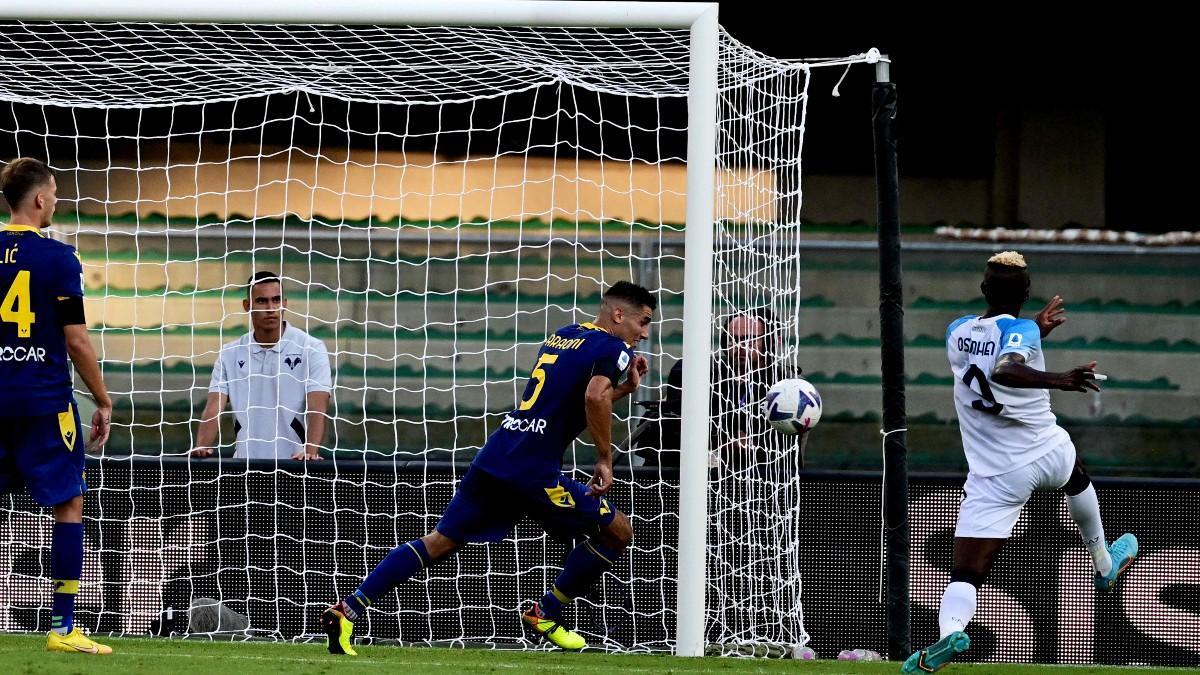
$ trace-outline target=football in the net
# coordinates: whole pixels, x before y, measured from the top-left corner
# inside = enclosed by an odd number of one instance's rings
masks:
[[[792,378],[779,381],[770,388],[764,403],[764,413],[772,427],[783,433],[793,435],[798,434],[816,425],[820,419],[822,411],[821,396],[810,382],[802,378]]]

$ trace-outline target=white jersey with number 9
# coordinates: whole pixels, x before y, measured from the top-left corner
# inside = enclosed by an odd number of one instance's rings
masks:
[[[1022,389],[1005,387],[992,382],[990,376],[1000,356],[1009,353],[1020,354],[1031,368],[1045,370],[1039,327],[1035,322],[1005,314],[986,318],[967,316],[956,320],[948,327],[946,342],[949,361],[954,378],[954,395],[964,449],[971,472],[984,477],[1002,474],[1029,464],[1070,439],[1066,431],[1058,426],[1051,410],[1048,391],[1044,389]]]

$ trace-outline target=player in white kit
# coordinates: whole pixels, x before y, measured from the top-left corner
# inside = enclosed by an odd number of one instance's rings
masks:
[[[955,534],[952,578],[944,593],[939,612],[940,641],[911,655],[903,665],[901,673],[934,672],[971,644],[964,630],[975,612],[977,594],[1033,490],[1064,490],[1069,510],[1092,557],[1096,571],[1095,582],[1098,591],[1108,591],[1136,556],[1139,543],[1131,533],[1106,546],[1096,493],[1067,432],[1057,425],[1049,403],[1049,389],[1083,392],[1099,390],[1094,362],[1063,372],[1047,372],[1040,340],[1065,320],[1057,295],[1033,320],[1018,318],[1022,305],[1029,299],[1030,279],[1024,258],[1016,252],[1004,252],[989,258],[981,286],[988,308],[983,316],[965,316],[951,323],[947,331],[947,352],[954,379],[955,405],[969,469]]]

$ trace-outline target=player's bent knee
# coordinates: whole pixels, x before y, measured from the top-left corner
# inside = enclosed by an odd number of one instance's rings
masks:
[[[633,528],[627,516],[621,512],[617,512],[616,516],[613,520],[601,533],[604,538],[606,544],[614,548],[623,550],[631,544],[633,539]]]
[[[431,563],[437,561],[450,555],[459,548],[460,544],[452,539],[435,530],[434,530],[422,538]]]
[[[1089,475],[1081,462],[1077,461],[1070,477],[1066,484],[1063,485],[1062,489],[1065,494],[1069,496],[1075,496],[1084,492],[1091,483]]]
[[[82,495],[77,495],[72,498],[53,507],[54,518],[56,522],[71,523],[82,523],[83,507],[83,499]]]
[[[950,583],[963,582],[968,583],[977,588],[980,588],[985,580],[986,574],[976,570],[964,568],[956,568],[951,572]]]

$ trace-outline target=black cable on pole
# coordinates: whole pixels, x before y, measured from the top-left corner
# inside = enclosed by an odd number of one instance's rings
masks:
[[[904,365],[903,296],[896,127],[897,109],[896,85],[890,81],[889,63],[885,58],[877,64],[877,81],[873,88],[873,117],[877,192],[880,289],[880,323],[882,364],[884,455],[885,478],[883,492],[886,552],[887,644],[889,660],[905,660],[911,652],[909,591],[909,560],[908,491]]]

